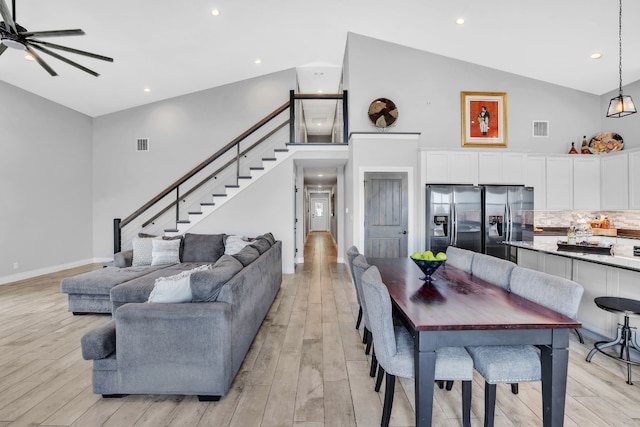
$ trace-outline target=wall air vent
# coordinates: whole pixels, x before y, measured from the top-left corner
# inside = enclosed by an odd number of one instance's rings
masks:
[[[549,137],[549,121],[533,121],[533,137]]]
[[[137,149],[136,151],[140,152],[144,152],[149,151],[149,139],[147,138],[138,138],[137,141]]]

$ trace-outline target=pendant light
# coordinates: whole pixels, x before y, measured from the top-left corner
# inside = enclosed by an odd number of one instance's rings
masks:
[[[619,0],[619,92],[618,96],[611,99],[606,117],[612,117],[617,118],[636,113],[637,111],[632,99],[630,95],[623,95],[622,86],[622,0]]]

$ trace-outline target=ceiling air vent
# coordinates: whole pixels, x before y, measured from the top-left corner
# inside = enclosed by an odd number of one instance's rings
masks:
[[[549,121],[533,121],[533,137],[548,137],[549,135]]]
[[[144,152],[149,151],[149,139],[147,138],[138,138],[137,141],[137,149],[136,151],[140,152]]]

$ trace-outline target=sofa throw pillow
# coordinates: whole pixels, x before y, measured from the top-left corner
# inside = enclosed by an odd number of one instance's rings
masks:
[[[245,267],[257,259],[260,255],[259,251],[252,245],[245,246],[245,247],[237,253],[232,256],[239,261]]]
[[[177,239],[172,240],[154,239],[152,242],[152,260],[151,265],[163,265],[180,263],[180,249],[181,241]]]
[[[211,270],[196,273],[192,275],[190,285],[193,298],[192,299],[193,302],[205,302],[216,301],[222,287],[234,276],[243,269],[243,265],[231,255],[222,255]]]
[[[160,277],[155,280],[154,287],[148,299],[148,303],[183,303],[192,301],[192,295],[190,285],[190,278],[192,274],[199,271],[203,271],[211,269],[213,265],[205,265],[168,277]]]
[[[271,245],[275,244],[276,241],[272,233],[271,232],[263,234],[263,237],[268,240]]]
[[[215,263],[224,253],[224,249],[223,234],[196,234],[186,233],[183,239],[182,262],[208,262]]]
[[[225,249],[224,254],[231,255],[235,255],[246,246],[251,244],[251,242],[246,240],[247,239],[243,236],[230,235],[226,237],[225,244]]]
[[[262,254],[268,250],[271,246],[271,245],[268,240],[262,237],[257,238],[251,242],[251,246],[255,247],[259,252],[261,254]]]
[[[133,251],[133,255],[132,266],[140,266],[151,265],[152,259],[152,241],[160,238],[147,238],[135,237],[132,241]]]

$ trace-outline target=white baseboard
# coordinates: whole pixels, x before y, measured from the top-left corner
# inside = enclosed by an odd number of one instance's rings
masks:
[[[9,284],[15,282],[29,279],[47,274],[55,273],[64,270],[78,267],[90,264],[97,263],[108,262],[113,261],[113,258],[94,258],[92,259],[80,260],[64,264],[37,269],[6,276],[0,277],[0,285]]]

